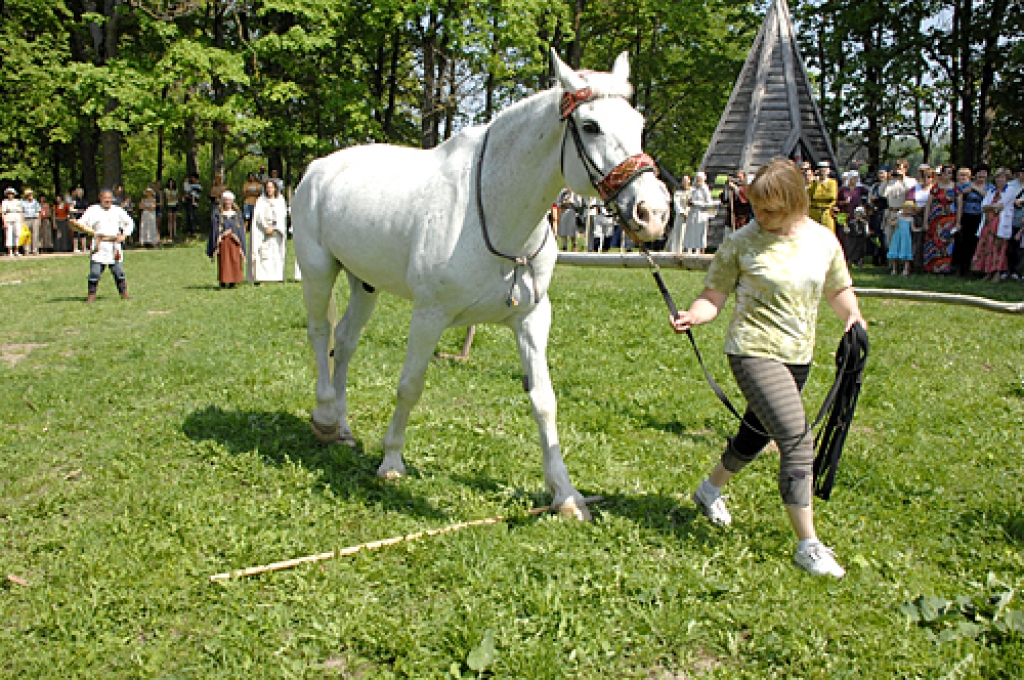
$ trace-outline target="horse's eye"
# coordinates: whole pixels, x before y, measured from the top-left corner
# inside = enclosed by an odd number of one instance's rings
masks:
[[[601,132],[600,126],[595,121],[589,120],[583,121],[582,127],[583,131],[589,134],[600,134]]]

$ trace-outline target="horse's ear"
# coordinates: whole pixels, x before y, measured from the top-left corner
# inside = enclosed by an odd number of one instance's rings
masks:
[[[551,54],[556,76],[563,90],[570,92],[574,92],[587,86],[585,80],[570,67],[561,60],[554,48],[551,48]]]
[[[628,52],[623,51],[617,58],[613,66],[612,75],[620,79],[624,82],[628,82],[630,75],[630,68]]]

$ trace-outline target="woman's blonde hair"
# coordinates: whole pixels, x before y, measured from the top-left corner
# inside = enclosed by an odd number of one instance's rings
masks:
[[[747,197],[753,208],[765,211],[782,213],[788,216],[808,212],[809,206],[809,199],[803,173],[794,161],[783,158],[777,158],[760,168],[747,190]]]

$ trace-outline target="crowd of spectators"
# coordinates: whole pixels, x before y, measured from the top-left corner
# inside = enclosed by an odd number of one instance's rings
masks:
[[[1021,280],[1024,210],[1024,166],[1014,174],[1004,167],[992,172],[985,164],[973,169],[921,164],[913,176],[905,159],[900,159],[892,167],[884,166],[866,176],[853,169],[834,179],[829,163],[802,164],[809,201],[808,216],[836,233],[849,263],[856,267],[871,265],[887,268],[892,275],[928,274],[983,278],[990,281]],[[747,175],[737,170],[715,199],[703,172],[681,177],[673,197],[674,218],[665,241],[653,244],[650,249],[681,253],[705,253],[709,218],[722,213],[727,234],[742,228],[754,217],[747,196]],[[595,253],[634,246],[600,200],[583,198],[565,188],[552,208],[548,218],[563,250],[580,250],[579,236],[586,236],[581,248]]]
[[[89,206],[83,189],[79,187],[52,199],[44,194],[37,195],[32,188],[24,188],[20,193],[12,187],[6,187],[2,206],[4,255],[11,257],[57,253],[86,253],[90,251],[86,237],[74,232],[70,223],[82,216]],[[229,189],[221,176],[215,177],[204,202],[204,188],[197,175],[185,176],[180,188],[174,177],[163,183],[159,179],[143,189],[137,201],[120,185],[113,187],[113,204],[125,210],[139,225],[128,241],[150,248],[195,237],[201,232],[200,214],[217,209],[222,194]],[[275,169],[268,173],[262,166],[259,173],[249,173],[247,181],[242,188],[244,216],[247,226],[251,226],[254,210],[266,181],[273,181],[283,196],[284,186]]]

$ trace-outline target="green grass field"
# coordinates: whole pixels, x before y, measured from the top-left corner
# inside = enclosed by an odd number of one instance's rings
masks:
[[[479,328],[470,363],[436,360],[410,425],[406,454],[410,477],[390,485],[375,478],[403,355],[410,304],[383,295],[353,366],[349,400],[357,448],[317,445],[308,428],[314,377],[299,284],[217,291],[214,270],[198,246],[126,254],[132,302],[121,302],[107,273],[96,305],[83,305],[87,264],[83,258],[0,262],[0,579],[0,676],[7,678],[643,678],[1024,678],[1024,479],[1024,319],[965,308],[876,300],[861,303],[871,324],[872,354],[858,414],[832,501],[818,504],[819,532],[850,572],[842,582],[811,578],[791,565],[793,541],[777,494],[773,456],[767,455],[729,486],[735,528],[715,531],[686,500],[735,427],[706,385],[685,341],[670,332],[658,291],[644,272],[559,268],[551,290],[555,313],[549,358],[559,403],[560,435],[570,471],[581,492],[606,496],[590,524],[526,516],[525,509],[545,503],[537,435],[509,330]],[[248,580],[209,584],[214,573],[497,514],[513,515],[509,524],[481,527]],[[816,409],[831,380],[840,325],[825,308],[806,402]],[[1024,287],[914,278],[898,284],[1020,300]],[[738,399],[721,349],[725,320],[697,331],[713,372]],[[669,271],[667,281],[681,303],[699,292],[701,274]],[[858,285],[891,285],[884,273],[857,271]],[[442,351],[457,352],[463,333],[452,330],[442,339]]]

